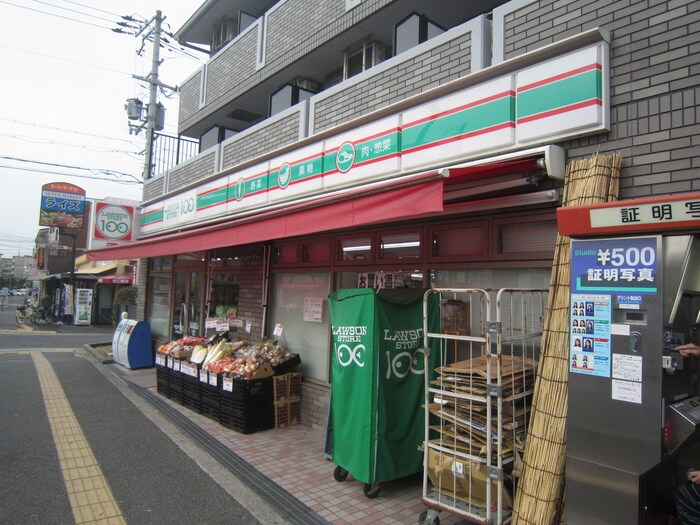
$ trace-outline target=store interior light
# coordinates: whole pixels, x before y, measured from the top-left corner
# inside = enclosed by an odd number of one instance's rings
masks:
[[[401,242],[381,244],[383,249],[396,249],[401,248],[420,247],[420,241],[409,241],[405,242]],[[345,252],[370,251],[371,247],[370,245],[360,245],[356,246],[352,246],[342,247],[342,251]]]

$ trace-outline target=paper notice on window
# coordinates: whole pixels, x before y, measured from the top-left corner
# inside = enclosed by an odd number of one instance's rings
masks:
[[[637,382],[627,381],[612,379],[612,399],[631,403],[642,404],[642,382]]]
[[[322,316],[323,308],[323,298],[309,297],[304,297],[303,321],[316,322],[320,323],[323,322]]]

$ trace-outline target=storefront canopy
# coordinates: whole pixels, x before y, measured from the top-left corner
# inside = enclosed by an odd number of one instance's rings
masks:
[[[246,244],[340,229],[439,212],[443,211],[443,178],[362,196],[348,195],[339,200],[321,199],[310,204],[292,205],[289,209],[263,212],[253,217],[232,220],[219,224],[163,235],[118,246],[112,246],[88,252],[88,260],[109,260],[157,257]]]
[[[133,284],[134,278],[132,274],[114,274],[98,278],[98,283],[103,284]]]

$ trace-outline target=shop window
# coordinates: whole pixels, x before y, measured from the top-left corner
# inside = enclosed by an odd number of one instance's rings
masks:
[[[297,267],[299,264],[299,252],[300,248],[298,242],[293,242],[289,243],[275,243],[272,248],[271,263],[273,267]]]
[[[557,226],[554,217],[538,217],[513,219],[501,221],[494,221],[496,232],[495,241],[497,245],[494,249],[494,258],[523,259],[535,259],[552,258],[557,236]]]
[[[379,259],[385,261],[401,261],[410,260],[419,261],[421,258],[421,234],[418,232],[408,232],[404,233],[400,232],[398,233],[388,233],[379,235],[378,250],[379,248]]]
[[[273,295],[270,308],[269,331],[271,336],[275,326],[279,324],[283,325],[282,335],[279,339],[289,351],[301,355],[301,368],[304,378],[325,382],[329,382],[329,346],[330,318],[326,299],[331,290],[331,277],[329,273],[318,273],[274,273],[273,278]]]
[[[239,318],[238,308],[240,287],[239,284],[239,275],[236,273],[213,273],[210,280],[210,294],[208,306],[206,329],[206,335],[210,336],[218,332],[228,331],[234,334],[237,330],[236,322]]]
[[[368,272],[356,271],[346,271],[337,273],[336,288],[372,288],[376,290],[386,289],[407,288],[422,288],[424,275],[422,270],[414,270],[366,271]]]
[[[366,264],[372,262],[372,235],[369,234],[360,236],[344,237],[337,239],[337,263],[354,264]]]
[[[153,258],[149,259],[149,267],[150,271],[154,272],[165,271],[170,271],[172,268],[172,260],[169,256],[164,258]]]
[[[313,239],[301,241],[301,266],[326,266],[331,264],[331,250],[332,242],[330,238],[323,238],[319,239]]]
[[[460,224],[443,225],[431,229],[430,236],[432,243],[429,260],[433,262],[448,262],[452,260],[486,260],[488,251],[488,224],[485,220],[477,222],[471,222],[466,225]]]
[[[148,321],[150,325],[152,336],[158,338],[169,339],[170,335],[170,327],[169,323],[170,315],[170,302],[171,286],[172,280],[170,275],[163,275],[151,274],[149,281],[148,307]]]
[[[413,13],[396,24],[394,34],[394,54],[398,55],[444,32],[446,30],[430,20],[424,15]]]

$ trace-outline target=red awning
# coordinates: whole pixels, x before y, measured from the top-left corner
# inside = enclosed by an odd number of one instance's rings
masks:
[[[133,284],[134,279],[132,274],[115,274],[107,276],[101,277],[98,279],[98,283],[103,284]]]
[[[242,219],[236,219],[219,224],[163,235],[126,244],[94,250],[87,253],[88,260],[112,260],[156,257],[221,248],[365,225],[443,211],[443,178],[378,193],[341,197],[319,206],[311,203],[305,208],[290,206],[292,210],[277,210]]]

